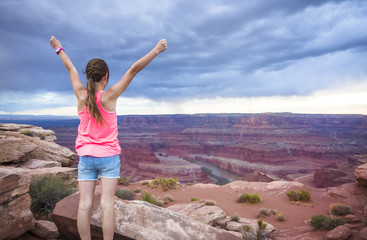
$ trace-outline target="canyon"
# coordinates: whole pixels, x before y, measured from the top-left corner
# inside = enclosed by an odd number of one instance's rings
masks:
[[[118,116],[119,139],[122,150],[121,158],[122,162],[121,175],[135,181],[160,177],[169,177],[178,178],[181,183],[213,183],[222,184],[237,180],[265,181],[280,180],[298,180],[311,186],[325,188],[355,181],[353,173],[356,166],[367,162],[363,155],[367,155],[367,116],[361,115],[293,114],[289,113],[264,113],[260,114],[218,114]],[[57,143],[74,151],[74,144],[77,133],[78,119],[64,119],[60,121],[47,121],[31,123],[55,131],[57,138]],[[233,178],[224,177],[223,173],[215,173],[220,170],[227,171]]]

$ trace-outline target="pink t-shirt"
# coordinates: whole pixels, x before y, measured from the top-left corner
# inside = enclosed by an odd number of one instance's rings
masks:
[[[87,105],[83,110],[78,113],[80,119],[80,123],[78,129],[78,134],[75,147],[77,154],[81,156],[108,157],[117,155],[121,153],[121,149],[117,137],[118,133],[117,124],[117,116],[116,112],[111,112],[105,111],[102,107],[100,103],[101,96],[104,91],[100,89],[95,95],[97,105],[104,120],[104,125],[102,126],[89,114]]]

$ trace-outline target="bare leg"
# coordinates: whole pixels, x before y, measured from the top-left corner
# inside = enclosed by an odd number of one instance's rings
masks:
[[[103,216],[102,220],[103,238],[105,240],[113,240],[115,225],[115,219],[114,202],[115,194],[117,186],[117,182],[118,182],[117,178],[103,178],[102,176],[101,180],[102,192],[101,197],[101,201],[100,201],[102,209]]]
[[[91,209],[93,204],[96,181],[78,181],[80,196],[78,212],[77,219],[77,225],[79,233],[81,240],[91,240],[90,223],[90,219]]]

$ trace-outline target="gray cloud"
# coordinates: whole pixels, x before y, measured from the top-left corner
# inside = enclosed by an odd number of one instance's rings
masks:
[[[291,95],[304,95],[339,84],[347,79],[366,79],[367,71],[365,67],[367,43],[367,33],[364,29],[367,23],[367,1],[295,1],[291,0],[273,1],[134,1],[75,1],[72,8],[66,2],[46,1],[0,1],[0,66],[0,91],[25,91],[29,93],[43,91],[72,92],[67,73],[62,64],[48,44],[49,36],[54,35],[59,38],[80,74],[83,82],[82,70],[89,59],[96,57],[104,58],[110,66],[111,74],[111,84],[117,82],[125,71],[138,59],[148,52],[162,37],[168,40],[168,49],[139,74],[124,94],[128,97],[146,97],[154,100],[173,101],[197,98]]]

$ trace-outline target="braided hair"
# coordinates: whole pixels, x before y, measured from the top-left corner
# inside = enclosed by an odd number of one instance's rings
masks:
[[[95,97],[95,84],[96,82],[100,82],[104,75],[105,76],[107,72],[109,77],[109,69],[105,61],[101,59],[91,59],[87,64],[85,73],[88,80],[87,83],[87,104],[89,113],[102,127],[104,120],[97,105]]]

